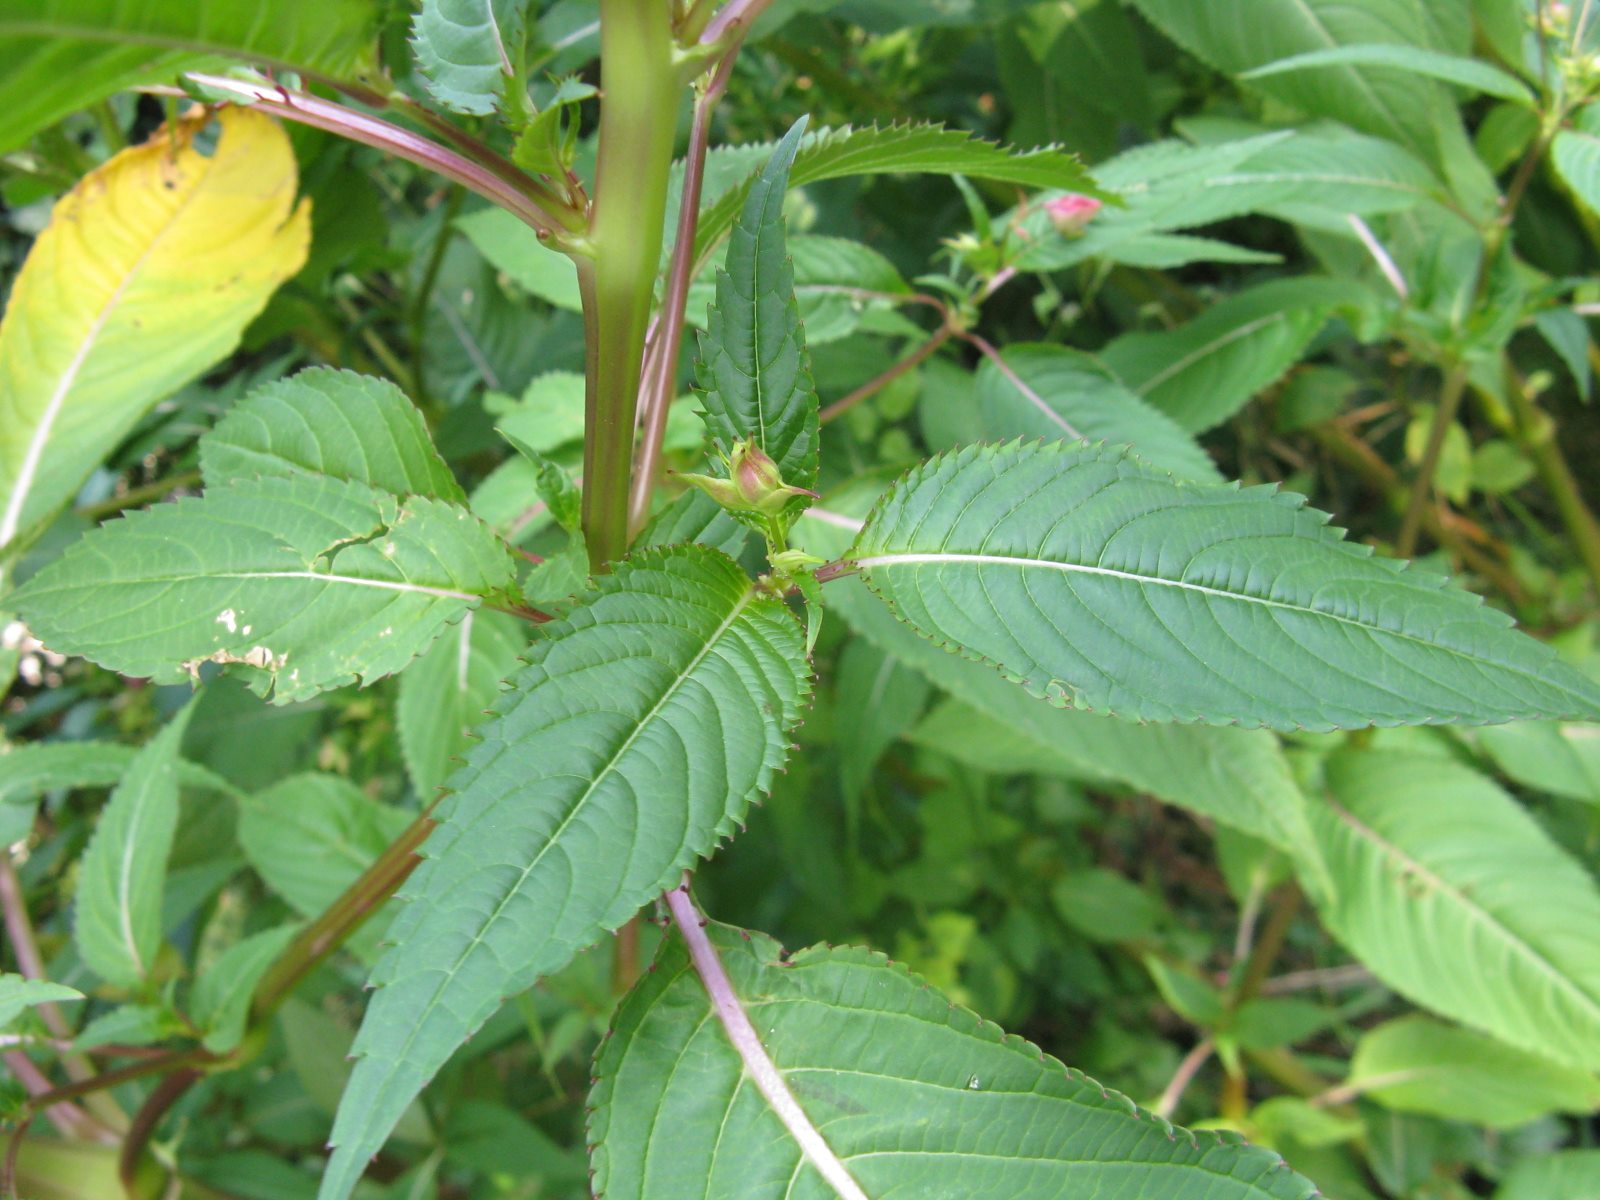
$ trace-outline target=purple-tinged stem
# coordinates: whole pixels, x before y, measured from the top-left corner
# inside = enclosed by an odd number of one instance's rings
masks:
[[[515,215],[559,247],[572,242],[576,237],[567,223],[538,203],[528,192],[499,173],[429,139],[374,116],[301,92],[295,92],[278,86],[201,73],[189,73],[188,79],[216,91],[232,94],[266,112],[339,135],[381,149],[455,181]]]
[[[754,22],[770,4],[772,0],[731,0],[713,16],[700,37],[701,45],[714,45],[731,36],[742,38]]]
[[[661,312],[649,335],[639,406],[642,439],[633,476],[630,503],[630,530],[636,534],[648,515],[651,494],[657,481],[684,325],[712,114],[726,88],[739,47],[737,40],[718,63],[709,82],[696,96],[686,157],[682,194],[672,256]]]
[[[972,345],[984,354],[1021,395],[1037,408],[1045,417],[1058,426],[1067,437],[1086,441],[1085,435],[1058,413],[1006,363],[998,349],[985,339],[971,332],[958,330],[955,335]]]
[[[1214,1043],[1208,1038],[1195,1045],[1180,1063],[1173,1077],[1154,1108],[1154,1112],[1164,1119],[1171,1119],[1185,1091],[1201,1068],[1210,1058],[1214,1052]]]
[[[705,921],[688,893],[687,875],[682,885],[665,893],[674,920],[688,947],[693,965],[712,1001],[717,1016],[744,1065],[744,1069],[799,1146],[804,1157],[843,1200],[867,1200],[867,1196],[829,1146],[800,1105],[761,1042],[705,930]]]

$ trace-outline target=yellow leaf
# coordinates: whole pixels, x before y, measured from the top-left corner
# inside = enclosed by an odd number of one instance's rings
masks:
[[[0,549],[71,499],[87,477],[155,404],[233,351],[246,324],[258,314],[275,288],[303,265],[310,240],[309,200],[294,204],[298,173],[289,140],[273,119],[249,109],[227,109],[216,115],[221,134],[209,155],[195,145],[210,118],[200,109],[140,147],[124,150],[85,178],[59,202],[19,273],[0,326]]]

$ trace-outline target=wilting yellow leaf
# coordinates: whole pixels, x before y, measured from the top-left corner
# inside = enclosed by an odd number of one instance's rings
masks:
[[[217,115],[221,135],[209,156],[194,145],[209,118],[200,110],[144,145],[125,150],[87,176],[59,202],[16,279],[0,329],[0,548],[71,499],[91,471],[155,404],[228,354],[277,286],[301,267],[309,247],[309,201],[294,204],[298,172],[288,138],[272,118],[247,109],[227,109]]]

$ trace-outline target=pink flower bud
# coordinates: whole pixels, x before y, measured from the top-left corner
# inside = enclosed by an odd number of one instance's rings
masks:
[[[1067,238],[1081,236],[1087,226],[1102,207],[1100,200],[1082,194],[1068,193],[1045,202],[1045,209],[1056,231]]]

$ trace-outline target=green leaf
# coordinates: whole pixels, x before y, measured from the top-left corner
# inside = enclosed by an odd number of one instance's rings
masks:
[[[927,679],[864,638],[851,639],[838,659],[835,705],[841,718],[836,732],[841,782],[852,826],[858,813],[860,796],[879,759],[890,744],[916,721],[931,692]]]
[[[640,535],[637,544],[639,548],[656,547],[695,542],[717,549],[735,559],[741,555],[749,538],[749,529],[737,521],[706,494],[697,490],[690,490],[681,494],[656,514]]]
[[[872,589],[923,636],[992,664],[1040,699],[1146,720],[1199,721],[1312,729],[1600,713],[1600,689],[1471,594],[1349,542],[1300,497],[1266,488],[1201,486],[1179,482],[1120,452],[1059,443],[976,447],[940,456],[911,471],[879,502],[849,555]]]
[[[1176,330],[1156,333],[1129,333],[1118,338],[1098,353],[1100,358],[1123,383],[1189,432],[1202,432],[1226,420],[1293,366],[1336,308],[1359,305],[1368,298],[1363,288],[1317,277],[1282,279],[1232,294]]]
[[[1507,726],[1486,728],[1477,732],[1476,739],[1498,767],[1514,781],[1527,787],[1600,806],[1600,727],[1593,724],[1519,722]]]
[[[1012,768],[1038,770],[1051,761],[1062,774],[1096,783],[1127,786],[1263,839],[1293,855],[1316,881],[1317,851],[1299,792],[1277,739],[1266,732],[1240,729],[1131,723],[1085,712],[1042,705],[985,665],[949,654],[895,619],[858,578],[830,582],[824,591],[830,612],[838,613],[854,629],[965,703],[1029,742],[1030,759]],[[798,527],[813,552],[834,553],[840,546],[818,538],[814,508]]]
[[[1311,816],[1335,885],[1331,896],[1318,900],[1324,925],[1385,983],[1420,1005],[1535,1054],[1588,1070],[1600,1069],[1600,961],[1592,932],[1600,926],[1600,893],[1593,881],[1514,801],[1488,779],[1446,757],[1372,751],[1337,754],[1327,762],[1325,799],[1311,805]]]
[[[535,232],[514,215],[500,208],[486,208],[458,219],[456,224],[489,263],[522,290],[558,308],[573,312],[581,311],[581,298],[573,259],[541,242]]]
[[[487,115],[497,110],[509,84],[519,87],[526,32],[526,0],[425,0],[413,23],[411,42],[428,89],[445,107],[464,114]]]
[[[80,1051],[111,1044],[149,1046],[186,1033],[185,1027],[169,1004],[149,1005],[128,1003],[107,1011],[89,1021],[73,1040],[73,1049]]]
[[[1145,890],[1118,873],[1101,868],[1091,868],[1072,872],[1052,885],[1050,896],[1054,909],[1067,925],[1092,941],[1109,943],[1137,941],[1153,934],[1162,919],[1162,908]]]
[[[311,919],[324,912],[410,824],[417,814],[375,802],[345,778],[323,774],[295,774],[246,799],[240,806],[238,840],[248,862],[262,880],[296,912]],[[359,954],[374,951],[383,922],[374,921],[357,933],[352,944]]]
[[[1499,1188],[1494,1194],[1494,1200],[1591,1200],[1600,1193],[1600,1149],[1581,1149],[1531,1155],[1520,1159],[1505,1176]]]
[[[1240,20],[1234,0],[1134,0],[1140,12],[1175,41],[1223,72],[1236,75],[1307,52],[1380,44],[1444,50],[1451,47],[1436,46],[1422,0],[1257,0],[1247,20]],[[1436,161],[1441,126],[1458,121],[1451,98],[1443,87],[1421,75],[1401,74],[1387,66],[1331,65],[1253,81],[1260,91],[1314,116],[1333,118],[1369,134],[1392,139],[1428,161]]]
[[[323,1184],[322,1200],[343,1200],[412,1097],[507,997],[525,989],[628,918],[733,830],[785,759],[788,736],[808,691],[801,631],[781,601],[757,590],[732,560],[702,546],[644,552],[621,563],[568,619],[544,625],[461,769],[451,778],[421,865],[401,893],[407,902],[389,932],[395,946],[374,971],[375,992],[356,1043],[357,1065],[334,1128],[335,1152]]]
[[[431,441],[420,412],[398,388],[385,380],[327,368],[312,368],[255,389],[200,441],[200,463],[207,487],[221,487],[238,478],[322,476],[365,484],[399,495],[423,495],[464,505],[466,496]]]
[[[789,182],[792,187],[843,177],[902,173],[955,174],[1030,187],[1062,189],[1103,196],[1075,156],[1051,147],[1020,151],[972,138],[970,133],[933,124],[823,129],[804,137],[793,162]],[[753,174],[704,205],[699,219],[695,258],[697,265],[708,260],[712,249],[734,225],[759,177]],[[732,169],[764,157],[769,147],[742,147],[722,156]],[[708,160],[708,180],[715,175],[715,165]]]
[[[481,611],[467,614],[458,626],[449,629],[401,676],[395,718],[401,748],[415,793],[425,802],[431,801],[461,754],[471,745],[470,732],[498,697],[502,681],[512,674],[527,643],[527,624],[503,613]]]
[[[535,490],[555,523],[562,529],[572,533],[578,533],[581,516],[581,494],[575,482],[559,464],[512,433],[499,428],[498,431],[534,469],[536,474]]]
[[[1556,172],[1580,203],[1591,214],[1600,216],[1600,105],[1591,103],[1577,112],[1570,127],[1561,129],[1556,135],[1551,148],[1551,160]]]
[[[39,130],[120,90],[150,83],[173,82],[181,70],[223,65],[228,59],[245,58],[340,78],[356,78],[372,68],[380,5],[373,0],[275,0],[268,21],[252,0],[198,0],[178,5],[162,0],[0,0],[0,41],[6,48],[0,79],[0,154],[18,147]]]
[[[1506,1130],[1554,1113],[1588,1114],[1600,1107],[1600,1082],[1590,1073],[1513,1048],[1483,1034],[1453,1027],[1419,1014],[1392,1020],[1362,1034],[1352,1059],[1347,1084],[1389,1108]]]
[[[178,748],[195,705],[187,705],[139,752],[100,815],[81,862],[74,923],[74,942],[85,964],[107,982],[130,990],[147,982],[161,939],[161,904],[168,857],[175,835],[179,813],[177,771]]]
[[[1442,191],[1427,166],[1393,143],[1336,128],[1318,127],[1308,130],[1282,130],[1194,145],[1175,140],[1150,143],[1126,152],[1095,169],[1102,188],[1123,199],[1123,207],[1102,209],[1080,238],[1056,236],[1043,206],[1030,206],[1019,225],[1027,240],[1016,264],[1027,270],[1053,271],[1095,258],[1158,267],[1189,260],[1197,252],[1185,238],[1173,252],[1171,230],[1190,229],[1255,212],[1350,236],[1349,214],[1368,217],[1435,203]]]
[[[703,391],[704,420],[713,440],[724,456],[732,453],[735,443],[750,437],[776,463],[785,484],[808,489],[815,487],[818,470],[818,401],[812,381],[787,248],[782,208],[790,170],[806,126],[803,117],[787,133],[747,194],[743,210],[730,235],[725,267],[717,272],[716,303],[709,311],[707,331],[700,338],[701,360],[697,365],[698,384]]]
[[[1515,76],[1481,61],[1420,46],[1391,43],[1342,45],[1293,55],[1241,73],[1239,79],[1251,81],[1322,67],[1348,66],[1382,68],[1409,75],[1424,76],[1531,107],[1536,99],[1530,88]]]
[[[1057,345],[1011,345],[1002,352],[1004,367],[986,356],[976,374],[978,407],[985,439],[1006,440],[1020,436],[1047,440],[1082,439],[1130,446],[1140,458],[1181,478],[1216,483],[1223,479],[1207,453],[1168,416],[1132,393],[1086,354]]]
[[[43,980],[30,979],[18,974],[0,973],[0,1031],[9,1029],[26,1009],[41,1004],[78,1001],[84,998],[83,993],[73,988]]]
[[[0,333],[0,548],[43,521],[76,493],[87,476],[156,403],[230,352],[277,285],[300,269],[310,233],[309,205],[295,205],[296,165],[289,138],[269,117],[246,109],[227,109],[216,116],[222,132],[210,154],[201,154],[193,141],[212,119],[204,115],[185,119],[150,143],[121,151],[55,204],[50,224],[34,244],[10,292]]]
[[[879,252],[859,242],[843,238],[799,234],[786,239],[793,270],[794,290],[807,346],[813,346],[847,337],[869,319],[875,322],[898,321],[886,296],[906,296],[912,291],[893,264]],[[715,302],[715,281],[701,279],[691,285],[684,311],[689,322],[704,329],[706,308]],[[921,331],[906,321],[911,330]]]
[[[816,947],[786,957],[772,938],[713,924],[706,929],[765,1050],[807,1121],[868,1197],[991,1197],[1024,1200],[1097,1195],[1192,1200],[1310,1200],[1316,1189],[1270,1151],[1245,1145],[1234,1135],[1178,1130],[944,997],[910,972],[871,950]],[[598,1053],[589,1129],[595,1192],[613,1200],[655,1200],[844,1195],[823,1181],[742,1065],[679,938],[672,936],[617,1013],[613,1033]]]
[[[288,925],[264,931],[245,938],[227,949],[198,976],[190,1001],[189,1017],[203,1033],[202,1044],[213,1053],[224,1054],[236,1048],[243,1039],[253,993],[256,985],[298,932],[298,926]]]
[[[16,593],[16,604],[40,640],[63,653],[78,654],[124,674],[180,681],[206,660],[252,667],[252,683],[281,704],[362,679],[366,683],[401,669],[485,597],[503,595],[513,584],[511,556],[491,532],[462,508],[423,496],[402,500],[358,483],[309,476],[241,481],[109,523],[76,543]]]
[[[5,747],[0,757],[0,804],[28,804],[52,790],[110,787],[122,779],[139,751],[135,747],[96,741],[33,742]],[[177,764],[179,782],[185,786],[201,788],[232,795],[236,790],[222,777],[200,765],[180,760]]]

